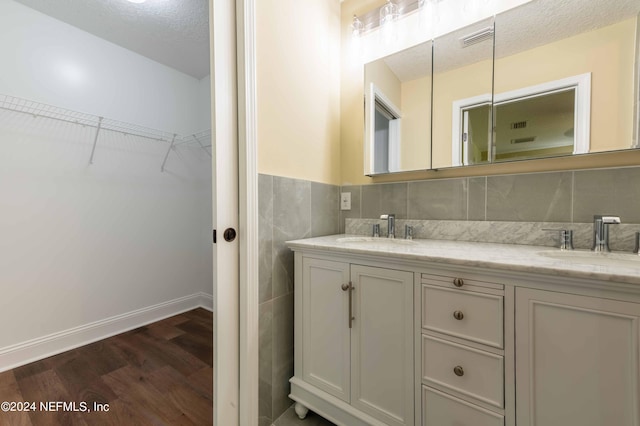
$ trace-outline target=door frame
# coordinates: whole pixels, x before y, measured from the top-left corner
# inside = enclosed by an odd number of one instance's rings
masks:
[[[240,196],[239,200],[240,216],[240,229],[244,231],[240,236],[240,360],[239,378],[240,382],[240,425],[258,426],[259,413],[259,254],[258,161],[257,112],[256,39],[255,35],[256,25],[255,0],[237,0],[238,98],[239,178]]]
[[[209,0],[209,10],[211,53],[212,126],[216,149],[213,171],[214,202],[213,226],[221,237],[224,229],[232,227],[238,230],[238,236],[232,243],[220,238],[214,248],[214,265],[223,266],[214,270],[214,420],[215,425],[257,425],[258,419],[258,197],[255,68],[255,0]]]

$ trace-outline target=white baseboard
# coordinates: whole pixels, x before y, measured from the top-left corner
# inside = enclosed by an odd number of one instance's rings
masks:
[[[203,293],[205,292],[201,292],[197,295],[199,296],[199,301],[198,306],[211,312],[213,312],[213,297],[211,294]]]
[[[213,297],[209,294],[201,292],[195,294],[176,299],[115,316],[37,338],[4,348],[0,348],[0,372],[8,370],[70,350],[103,339],[200,307],[213,312]]]

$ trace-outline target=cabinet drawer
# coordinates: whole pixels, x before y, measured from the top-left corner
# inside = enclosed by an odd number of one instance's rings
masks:
[[[499,348],[503,348],[503,296],[466,291],[462,292],[447,288],[422,285],[422,328],[443,333]]]
[[[504,360],[502,356],[490,353],[430,336],[422,335],[422,378],[426,383],[442,386],[460,394],[468,396],[500,408],[504,408]]]
[[[495,413],[433,389],[423,386],[422,391],[423,426],[504,426],[504,418],[502,415]]]
[[[463,291],[471,291],[486,292],[494,294],[504,294],[504,286],[505,285],[481,280],[474,276],[470,276],[464,273],[459,274],[451,272],[451,275],[422,273],[421,276],[421,283],[456,289]]]

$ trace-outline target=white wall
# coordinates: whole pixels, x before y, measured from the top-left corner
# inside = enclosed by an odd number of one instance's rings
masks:
[[[0,93],[24,98],[65,108],[133,123],[174,133],[191,133],[203,130],[199,124],[198,104],[193,102],[201,88],[200,82],[194,78],[158,63],[10,0],[0,0]]]
[[[211,79],[209,75],[199,81],[199,90],[198,88],[199,96],[198,109],[200,130],[204,130],[212,128],[211,117]]]
[[[118,332],[117,327],[135,325],[135,320],[169,312],[163,308],[152,311],[148,308],[206,293],[212,295],[211,192],[211,158],[196,144],[179,145],[169,156],[164,173],[159,170],[169,144],[108,131],[101,131],[92,166],[89,161],[95,129],[0,109],[0,325],[0,371],[28,359],[91,339],[103,332]],[[209,78],[199,81],[10,1],[0,0],[0,92],[172,132],[190,134],[210,128]],[[113,327],[91,327],[112,320]],[[77,66],[74,79],[71,67],[64,71],[65,64]],[[34,344],[49,339],[57,344]],[[88,333],[75,333],[82,328]]]
[[[97,148],[93,165],[88,166],[93,130],[79,126],[3,111],[0,115],[0,260],[1,305],[0,324],[4,324],[0,339],[0,350],[11,345],[199,292],[212,293],[211,248],[210,159],[197,148],[183,147],[169,157],[166,172],[161,173],[159,168],[167,145],[145,139],[105,132]]]

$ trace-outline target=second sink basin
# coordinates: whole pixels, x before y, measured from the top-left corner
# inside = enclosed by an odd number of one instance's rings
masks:
[[[572,262],[591,265],[613,267],[623,267],[640,268],[640,256],[622,253],[599,253],[588,251],[571,251],[573,250],[563,251],[558,250],[552,251],[541,251],[539,255],[549,258],[565,261],[570,263]]]

